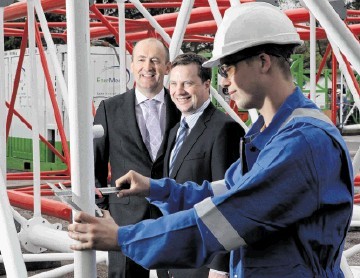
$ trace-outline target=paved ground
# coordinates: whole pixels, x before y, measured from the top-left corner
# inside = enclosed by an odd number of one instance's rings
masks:
[[[345,246],[345,250],[357,244],[360,244],[360,228],[354,228],[349,231],[347,238]],[[350,135],[348,136],[344,136],[344,138],[347,143],[350,152],[353,158],[360,145],[360,135]],[[97,278],[107,278],[107,267],[105,263],[102,263],[97,265]],[[350,266],[360,266],[360,253],[348,258],[348,262]],[[54,223],[61,222],[65,231],[68,224],[66,221],[58,221],[60,220],[55,218],[47,217],[50,223]],[[32,214],[31,212],[22,210],[20,209],[16,209],[27,219],[31,218]],[[45,270],[37,270],[35,271],[28,271],[29,278],[30,277]],[[73,273],[69,274],[61,277],[70,278],[74,277]],[[151,278],[156,278],[156,275],[153,271],[151,274]],[[63,265],[67,264],[72,262],[62,262]],[[356,274],[355,276],[360,278],[360,274]],[[0,275],[0,278],[7,277]]]

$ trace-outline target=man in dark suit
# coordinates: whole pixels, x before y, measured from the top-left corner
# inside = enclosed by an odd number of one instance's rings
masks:
[[[184,136],[181,130],[184,124],[177,124],[170,132],[164,162],[164,176],[175,179],[179,184],[190,180],[200,184],[205,180],[212,181],[223,179],[225,173],[229,166],[239,158],[239,148],[240,138],[244,135],[244,131],[239,124],[234,121],[228,116],[214,107],[209,98],[211,70],[201,66],[207,60],[199,55],[192,53],[187,53],[178,56],[172,63],[170,75],[170,92],[171,98],[181,112],[181,123],[186,123],[187,127]],[[229,262],[228,256],[221,255],[216,257],[209,266],[195,269],[170,270],[170,277],[179,278],[185,278],[227,277]],[[183,143],[178,141],[183,137]]]
[[[133,50],[131,68],[137,87],[125,93],[112,97],[101,102],[95,117],[94,124],[101,124],[104,129],[104,136],[94,140],[95,172],[96,187],[106,187],[108,182],[108,163],[110,163],[111,171],[111,185],[115,187],[115,180],[130,170],[134,170],[157,179],[163,177],[163,161],[169,130],[178,122],[180,114],[171,100],[169,93],[163,86],[164,76],[170,71],[169,52],[163,43],[153,38],[149,38],[138,42]],[[121,199],[112,194],[107,198],[101,200],[99,206],[108,208],[116,223],[121,226],[136,223],[144,219],[155,218],[161,215],[158,209],[147,202],[145,198],[133,197]],[[111,251],[109,255],[109,277],[124,278],[149,278],[149,271],[136,264],[119,252]],[[149,102],[155,103],[152,107]],[[151,134],[155,130],[157,134]]]

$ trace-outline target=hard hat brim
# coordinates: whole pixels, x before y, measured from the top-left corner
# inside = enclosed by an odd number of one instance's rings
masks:
[[[277,41],[276,42],[272,39],[267,40],[269,41],[262,41],[260,45],[258,42],[252,42],[242,43],[241,47],[236,48],[231,51],[226,51],[221,55],[214,56],[210,59],[202,64],[203,67],[207,68],[211,68],[219,65],[221,59],[226,57],[237,52],[242,51],[246,49],[264,44],[271,44],[273,43],[281,45],[282,44]],[[288,41],[284,41],[283,45],[289,44],[298,45],[302,45],[303,41],[299,39],[298,40],[294,39]]]

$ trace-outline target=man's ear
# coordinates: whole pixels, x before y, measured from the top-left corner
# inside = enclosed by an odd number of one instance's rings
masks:
[[[211,80],[209,79],[210,80],[206,80],[204,83],[207,89],[210,89],[211,84]]]
[[[267,53],[263,53],[259,56],[261,63],[261,71],[264,73],[268,72],[271,66],[271,59],[270,55],[266,54]]]
[[[165,75],[168,75],[170,73],[171,67],[171,62],[167,62],[166,66]]]

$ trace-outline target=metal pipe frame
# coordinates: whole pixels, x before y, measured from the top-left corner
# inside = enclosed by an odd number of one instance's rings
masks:
[[[5,267],[8,277],[26,277],[26,268],[23,260],[19,259],[21,255],[21,250],[19,240],[18,240],[15,226],[10,208],[10,205],[6,190],[6,146],[6,134],[5,111],[6,113],[5,104],[5,67],[4,63],[1,63],[0,68],[0,119],[1,125],[0,135],[2,146],[2,151],[0,151],[0,206],[0,235],[2,239],[0,242],[0,249],[5,258]],[[0,60],[4,61],[4,7],[0,7]]]
[[[72,148],[77,150],[71,150],[72,163],[71,164],[73,187],[74,192],[80,196],[78,201],[84,201],[85,205],[86,211],[93,212],[93,206],[89,201],[94,197],[94,192],[85,188],[80,187],[80,184],[93,184],[93,180],[89,179],[83,180],[81,173],[92,171],[91,147],[89,126],[92,126],[91,109],[91,100],[89,88],[86,88],[88,73],[87,57],[89,53],[89,38],[92,37],[119,34],[120,26],[120,20],[102,15],[99,10],[102,6],[94,5],[91,9],[93,13],[91,18],[97,18],[101,20],[101,24],[93,23],[93,26],[101,25],[107,28],[93,28],[90,34],[88,26],[89,9],[87,1],[83,0],[66,0],[69,25],[68,31],[58,35],[66,40],[65,35],[68,35],[69,49],[69,58],[71,54],[74,62],[72,66],[72,74],[68,74],[80,80],[69,80],[69,90],[71,86],[72,102],[69,106],[69,113],[71,110],[74,127],[70,127],[71,137],[75,137],[75,143],[71,142]],[[135,25],[143,22],[142,27],[146,24],[153,27],[160,34],[162,34],[163,39],[169,43],[169,33],[175,37],[177,30],[174,26],[176,19],[180,13],[155,17],[147,17],[142,20],[126,21],[130,26],[134,33],[126,36],[126,40],[139,40],[144,34],[148,36],[149,32],[140,32],[140,27]],[[207,4],[206,8],[195,8],[193,11],[197,9],[199,17],[194,17],[193,12],[187,20],[183,20],[183,27],[187,26],[184,30],[182,37],[189,40],[199,35],[206,28],[212,32],[216,31],[216,22],[214,22],[209,2],[205,0],[201,1],[198,0],[193,3],[194,7]],[[81,277],[92,277],[91,274],[96,273],[92,267],[93,259],[93,253],[83,255],[75,255],[75,264],[79,263],[80,268],[76,267],[75,274]],[[42,6],[45,11],[64,12],[65,0],[42,0]],[[23,13],[24,3],[18,3],[7,10],[9,14],[7,18],[15,17]],[[298,13],[287,14],[299,22],[310,15],[299,8]],[[15,113],[14,105],[14,101],[8,105],[9,111],[6,128],[7,136],[9,131],[8,125],[9,121]],[[25,25],[22,35],[26,42],[28,36],[27,29],[31,30],[36,24],[32,23],[28,26]],[[219,6],[220,14],[229,6],[229,1],[226,0],[227,4],[222,4],[226,1],[216,1]],[[316,27],[318,40],[326,36],[325,31]],[[350,25],[349,28],[353,33],[360,32],[360,26]],[[43,64],[46,64],[46,58],[43,50],[39,46],[40,55]],[[42,33],[35,29],[37,42],[40,45]],[[89,104],[87,108],[80,107],[78,110],[78,98],[82,98],[80,102]],[[300,33],[303,38],[309,35],[309,30],[303,29]],[[21,177],[34,177],[37,173],[31,174],[21,174]],[[20,35],[22,30],[8,30],[15,34]],[[20,54],[20,58],[25,52],[25,48],[22,43]],[[15,83],[12,98],[16,97],[17,90]],[[183,1],[173,1],[174,5],[180,5]],[[134,0],[132,5],[136,7],[139,2]],[[206,16],[212,17],[206,22],[203,21]],[[22,63],[19,58],[20,69],[18,79],[20,78],[20,72]],[[160,20],[167,24],[159,24]],[[208,10],[205,15],[204,9]],[[64,160],[68,158],[65,154]],[[48,88],[53,87],[48,84]],[[77,143],[81,141],[81,146]],[[80,161],[86,165],[81,165]],[[77,124],[82,123],[81,127]],[[160,25],[165,28],[159,28]],[[28,189],[26,193],[30,193]],[[48,81],[49,76],[46,77]],[[16,7],[17,11],[13,8]],[[353,63],[352,59],[349,60]]]
[[[92,96],[93,95],[92,88],[88,85],[89,73],[90,49],[89,12],[89,2],[86,0],[66,0],[68,29],[68,65],[69,69],[68,74],[69,108],[71,168],[71,173],[72,189],[75,195],[74,198],[75,203],[82,204],[82,209],[91,215],[95,215],[95,201],[94,176],[88,173],[94,173],[93,152],[93,137],[92,126],[93,119],[91,110]],[[96,277],[95,251],[75,251],[75,277],[92,278]]]

